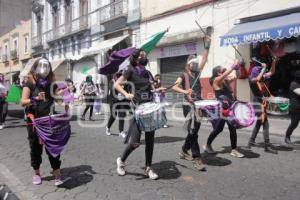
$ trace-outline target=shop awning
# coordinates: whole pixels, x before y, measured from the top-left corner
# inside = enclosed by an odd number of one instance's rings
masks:
[[[300,12],[281,16],[267,19],[256,21],[239,24],[235,26],[225,35],[221,37],[221,46],[234,45],[246,43],[251,43],[280,39],[285,38],[296,37],[300,35]]]
[[[55,72],[55,71],[62,63],[66,61],[66,59],[59,59],[61,60],[56,60],[51,62],[52,71]]]
[[[40,58],[33,58],[29,60],[26,64],[23,70],[21,71],[20,76],[20,77],[24,77],[28,75],[29,71],[30,72],[33,65],[36,60]]]
[[[106,40],[99,42],[98,44],[91,48],[87,50],[83,50],[82,53],[83,56],[87,56],[94,55],[100,53],[100,51],[106,51],[114,46],[119,43],[126,39],[130,35],[125,35],[123,36],[122,36]]]

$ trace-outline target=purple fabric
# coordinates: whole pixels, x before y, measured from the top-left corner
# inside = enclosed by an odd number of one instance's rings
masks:
[[[257,77],[261,71],[261,67],[259,66],[255,66],[254,68],[253,66],[250,76],[251,80],[252,79]]]
[[[145,67],[141,66],[136,66],[135,69],[137,73],[140,77],[143,77],[145,73]]]
[[[113,74],[119,71],[119,65],[120,65],[133,53],[136,48],[134,47],[131,47],[117,51],[115,51],[110,55],[109,60],[104,66],[100,68],[99,73],[105,75]]]
[[[36,130],[36,132],[43,143],[44,143],[45,147],[53,157],[56,157],[61,154],[70,137],[71,131],[68,116],[67,114],[56,114],[58,115],[44,116],[46,117],[36,118],[33,123]]]
[[[38,85],[44,88],[45,88],[48,83],[49,82],[45,79],[38,79]]]

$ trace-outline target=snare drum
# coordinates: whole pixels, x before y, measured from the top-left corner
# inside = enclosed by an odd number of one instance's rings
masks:
[[[245,128],[250,126],[254,123],[255,119],[255,114],[253,106],[251,104],[243,102],[236,102],[231,106],[231,110],[228,119],[231,124],[238,129],[241,128]]]
[[[138,106],[134,113],[135,114],[135,118],[139,128],[142,131],[149,132],[154,131],[163,127],[167,122],[166,113],[164,107],[160,104],[152,102],[147,102],[149,103],[144,103]]]
[[[266,109],[266,110],[268,114],[279,115],[287,115],[289,112],[289,99],[281,97],[269,97],[265,98],[266,102],[267,102]]]
[[[204,115],[204,116],[209,118],[210,120],[217,119],[220,117],[220,105],[219,101],[215,100],[202,100],[198,101],[195,101],[194,103],[197,109],[200,109]]]

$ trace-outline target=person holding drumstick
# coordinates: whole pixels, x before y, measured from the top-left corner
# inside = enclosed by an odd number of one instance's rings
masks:
[[[190,55],[187,60],[187,64],[185,66],[183,74],[179,77],[177,79],[173,88],[174,91],[184,94],[185,103],[182,104],[184,117],[186,118],[187,128],[187,135],[185,141],[179,154],[180,158],[185,160],[194,161],[194,167],[200,171],[204,171],[206,167],[202,160],[200,152],[200,148],[198,142],[198,132],[201,125],[200,121],[197,116],[194,102],[202,99],[201,96],[201,89],[200,76],[203,69],[207,61],[210,46],[211,38],[208,36],[205,37],[206,42],[204,45],[204,51],[198,59],[195,55]],[[187,152],[191,149],[192,155]]]
[[[262,125],[263,126],[264,146],[265,152],[273,153],[275,154],[278,152],[273,149],[269,139],[269,124],[266,112],[266,103],[264,98],[267,93],[268,93],[268,89],[264,82],[266,80],[270,78],[275,72],[276,65],[277,61],[277,57],[273,57],[271,67],[269,72],[267,72],[267,65],[264,63],[261,64],[261,66],[257,66],[253,67],[250,73],[249,82],[250,88],[253,94],[254,98],[254,106],[257,119],[256,124],[252,132],[252,134],[249,140],[248,144],[248,148],[250,148],[255,145],[256,145],[255,140],[261,126]]]
[[[129,100],[134,101],[137,105],[148,102],[152,102],[152,87],[153,77],[149,71],[145,69],[146,64],[147,66],[148,61],[146,53],[143,49],[136,49],[133,53],[130,58],[130,63],[127,68],[114,84],[114,88]],[[129,143],[123,152],[122,156],[117,158],[117,171],[118,175],[123,176],[126,174],[125,167],[125,162],[128,157],[140,144],[141,132],[135,120],[136,119],[132,119],[129,126],[128,132],[130,139]],[[145,164],[145,175],[154,180],[159,178],[158,176],[151,167],[152,163],[153,152],[154,146],[154,137],[155,131],[145,132],[145,155],[146,159]],[[126,82],[133,84],[133,94],[127,92],[121,85]]]
[[[55,81],[50,62],[44,58],[40,58],[34,63],[31,72],[32,76],[25,84],[23,88],[21,103],[22,107],[26,107],[25,111],[27,115],[27,125],[28,137],[30,148],[31,165],[34,170],[34,174],[32,182],[34,185],[38,185],[42,183],[41,175],[40,170],[40,166],[42,162],[42,156],[43,146],[40,142],[39,138],[33,125],[33,118],[38,118],[42,117],[47,116],[54,113],[54,95],[62,95],[61,91],[58,90],[55,84],[52,88],[52,84]],[[55,178],[55,186],[58,186],[64,183],[64,181],[61,177],[60,168],[61,164],[60,155],[56,157],[52,156],[46,148],[46,150]]]
[[[294,81],[291,82],[290,87],[290,105],[289,109],[290,111],[290,115],[291,121],[289,126],[286,132],[285,139],[285,143],[289,144],[293,144],[292,143],[290,138],[293,132],[297,127],[299,123],[300,119],[300,70],[297,70],[295,74],[294,75]]]
[[[215,95],[217,99],[221,104],[221,108],[222,112],[220,118],[216,119],[215,123],[213,126],[213,130],[210,134],[204,147],[205,151],[209,153],[215,153],[211,145],[214,140],[218,135],[218,134],[222,132],[226,122],[229,129],[230,134],[231,148],[232,149],[230,155],[240,158],[244,157],[244,155],[240,153],[237,149],[237,136],[236,129],[233,125],[229,123],[227,119],[229,113],[228,112],[231,106],[236,100],[236,99],[231,88],[230,87],[230,83],[235,80],[228,77],[234,70],[238,70],[240,65],[237,59],[232,66],[228,69],[221,66],[217,66],[213,68],[212,72],[212,76],[210,79],[210,83],[214,89]]]

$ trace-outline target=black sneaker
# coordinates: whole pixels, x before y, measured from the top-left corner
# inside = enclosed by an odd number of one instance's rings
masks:
[[[80,120],[85,121],[85,116],[81,116],[80,119]]]
[[[250,140],[249,141],[246,147],[246,148],[251,149],[251,147],[255,146],[258,144],[254,141]]]
[[[289,139],[291,138],[285,137],[284,142],[285,140],[285,143],[289,145],[293,144],[291,140]]]
[[[89,121],[93,121],[95,120],[91,117],[89,117]]]

